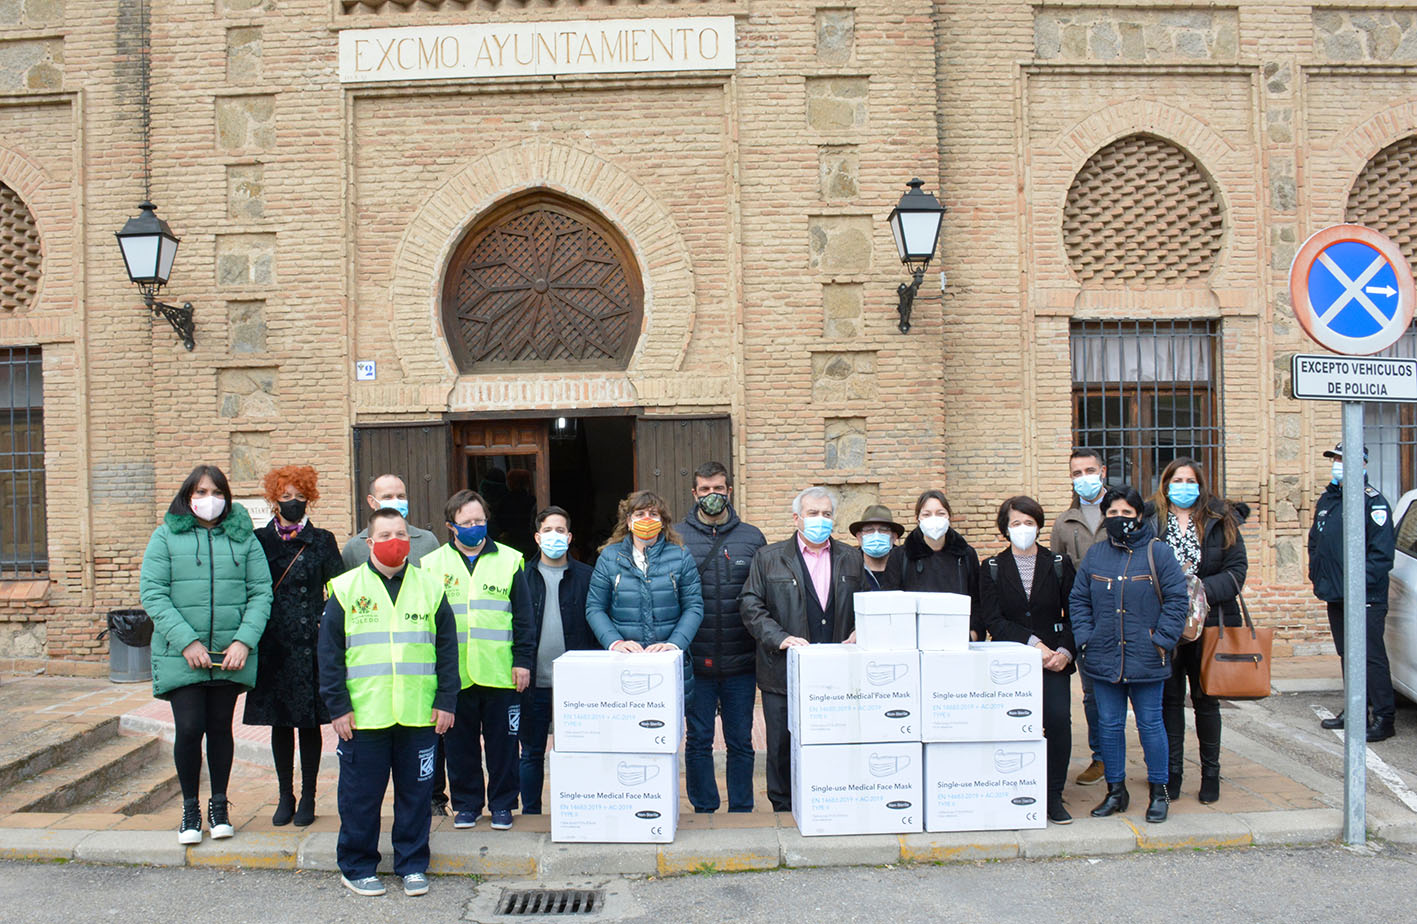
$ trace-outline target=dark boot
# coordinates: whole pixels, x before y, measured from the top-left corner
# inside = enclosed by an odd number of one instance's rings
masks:
[[[1344,729],[1344,723],[1345,715],[1343,711],[1335,716],[1330,718],[1322,719],[1320,723],[1322,728],[1329,730]]]
[[[1174,769],[1170,771],[1167,787],[1169,793],[1173,796],[1178,796],[1181,791],[1181,787],[1183,779],[1183,774],[1180,769]]]
[[[1168,815],[1170,799],[1167,789],[1167,784],[1155,783],[1149,783],[1150,791],[1150,800],[1145,815],[1145,820],[1150,823],[1160,823],[1166,821]]]
[[[1126,786],[1125,780],[1114,783],[1109,782],[1106,796],[1100,804],[1091,811],[1091,815],[1095,817],[1106,817],[1118,812],[1125,811],[1129,805],[1129,793]]]
[[[1066,825],[1072,823],[1073,819],[1065,807],[1061,795],[1050,795],[1047,800],[1047,819],[1054,824]]]
[[[1220,793],[1220,779],[1218,771],[1213,774],[1203,771],[1201,782],[1198,793],[1198,799],[1203,804],[1211,804],[1218,801]]]
[[[1395,736],[1394,720],[1391,716],[1384,718],[1377,718],[1366,728],[1366,741],[1373,742],[1386,740]]]
[[[315,793],[313,785],[303,790],[298,806],[294,813],[293,820],[296,826],[304,827],[309,825],[315,820]]]
[[[292,791],[288,789],[279,792],[278,803],[272,818],[272,824],[276,826],[284,826],[291,823],[295,809],[295,799]]]

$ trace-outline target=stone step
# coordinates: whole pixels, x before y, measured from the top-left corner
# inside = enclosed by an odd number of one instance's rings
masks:
[[[89,749],[84,753],[28,779],[8,791],[0,799],[0,815],[16,812],[65,812],[139,772],[163,751],[164,745],[160,739],[149,737],[118,736]]]
[[[7,737],[0,749],[0,793],[5,793],[29,779],[106,744],[118,736],[120,718],[115,716],[93,723],[80,723],[58,720]]]
[[[168,804],[180,796],[180,784],[174,767],[170,748],[159,747],[156,754],[139,769],[114,781],[112,785],[68,809],[71,813],[103,813],[129,815],[151,814]]]

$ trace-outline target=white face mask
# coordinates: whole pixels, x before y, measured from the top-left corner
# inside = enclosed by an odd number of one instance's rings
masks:
[[[950,527],[950,518],[946,515],[921,516],[919,523],[922,533],[930,540],[938,540],[946,534]]]
[[[1034,546],[1038,532],[1038,527],[1029,525],[1018,525],[1008,527],[1009,540],[1015,549],[1026,552]]]
[[[193,498],[190,503],[191,509],[197,518],[207,521],[213,521],[220,517],[225,509],[226,503],[224,497],[217,494]]]

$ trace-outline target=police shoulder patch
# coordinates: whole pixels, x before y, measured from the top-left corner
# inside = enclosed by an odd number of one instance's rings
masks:
[[[1374,508],[1371,512],[1371,518],[1378,526],[1382,526],[1386,524],[1388,520],[1388,510],[1385,508]]]

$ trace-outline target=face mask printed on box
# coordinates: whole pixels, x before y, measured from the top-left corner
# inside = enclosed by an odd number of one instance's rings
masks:
[[[659,775],[659,767],[654,765],[640,764],[633,764],[623,761],[617,762],[616,773],[617,779],[621,785],[628,787],[636,787],[654,779]]]
[[[908,672],[907,664],[894,663],[880,664],[874,661],[867,663],[866,677],[869,683],[875,686],[883,686],[893,682]]]
[[[1009,774],[1014,773],[1032,764],[1037,756],[1032,752],[1008,751],[1001,748],[995,750],[994,757],[995,770],[1002,774]]]
[[[989,672],[991,681],[997,686],[1009,685],[1015,683],[1028,675],[1031,665],[1025,663],[994,661],[990,663]]]
[[[909,767],[911,760],[908,755],[881,755],[873,751],[868,757],[868,771],[873,777],[882,778],[893,775]]]
[[[662,684],[664,679],[663,675],[627,670],[623,670],[620,675],[620,686],[622,691],[628,695],[637,696],[646,693]]]

